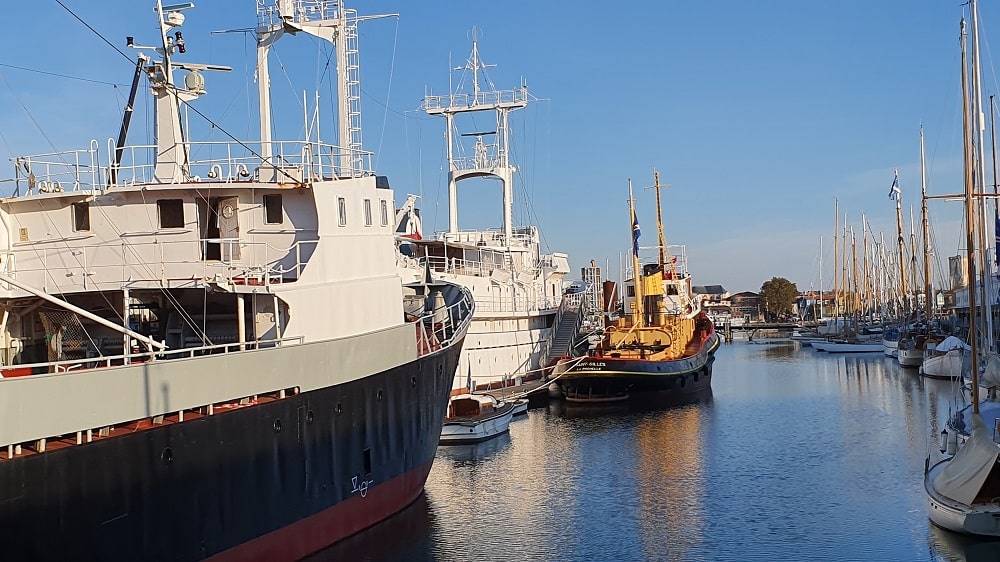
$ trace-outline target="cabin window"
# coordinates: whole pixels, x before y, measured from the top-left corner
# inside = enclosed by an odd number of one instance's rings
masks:
[[[345,198],[341,197],[338,200],[339,226],[347,226],[347,217],[346,202]]]
[[[380,200],[381,212],[381,226],[388,226],[388,208],[386,200]]]
[[[90,222],[89,202],[81,202],[72,204],[73,210],[73,231],[91,231]]]
[[[168,200],[158,200],[157,205],[159,220],[159,228],[163,229],[170,228],[183,228],[184,224],[183,201],[179,199],[170,199]]]
[[[282,199],[280,194],[269,194],[267,195],[263,195],[263,204],[265,219],[265,224],[279,224],[283,223]]]
[[[363,199],[364,216],[365,226],[372,226],[372,216],[371,199]]]
[[[630,285],[628,287],[627,285],[626,296],[634,299],[635,295],[635,290],[634,286]]]

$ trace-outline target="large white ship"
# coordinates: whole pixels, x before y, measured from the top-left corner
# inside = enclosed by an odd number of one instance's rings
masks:
[[[145,79],[155,107],[155,146],[126,145],[131,99],[116,143],[93,142],[82,150],[14,157],[16,180],[0,184],[13,195],[0,199],[0,523],[4,560],[297,560],[397,513],[420,496],[434,458],[462,342],[472,315],[472,294],[453,283],[403,285],[397,271],[392,219],[393,192],[370,166],[371,154],[361,150],[359,116],[340,120],[340,147],[308,139],[281,141],[271,138],[268,50],[283,36],[309,36],[331,42],[339,56],[338,73],[347,106],[357,107],[357,13],[334,1],[290,0],[257,3],[260,140],[192,143],[185,114],[205,92],[203,72],[229,69],[188,62],[182,54],[196,51],[200,40],[179,30],[192,3],[165,6],[157,0],[154,8],[159,36],[154,48],[127,41],[137,51],[132,97]],[[65,96],[83,108],[88,101]]]
[[[580,299],[563,301],[563,278],[570,272],[567,253],[543,253],[538,226],[515,226],[513,221],[515,164],[511,161],[509,113],[527,106],[529,97],[526,85],[507,90],[483,89],[484,84],[492,85],[482,72],[486,66],[480,58],[477,43],[474,39],[470,58],[461,69],[471,81],[471,92],[461,87],[448,95],[426,95],[421,106],[427,114],[445,118],[448,168],[449,229],[422,239],[414,199],[408,201],[397,216],[397,233],[400,237],[400,265],[405,274],[418,279],[427,263],[436,277],[471,289],[477,308],[457,369],[454,388],[489,389],[539,377],[541,365],[568,350],[552,348],[557,331],[573,332],[579,321],[576,311]],[[479,178],[497,180],[502,190],[502,229],[460,230],[459,226],[458,189],[460,182]],[[463,132],[463,127],[473,126],[471,115],[495,114],[495,129],[490,131],[475,130]]]

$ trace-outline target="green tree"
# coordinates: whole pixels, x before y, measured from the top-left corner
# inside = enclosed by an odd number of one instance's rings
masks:
[[[795,303],[799,295],[799,292],[795,284],[784,278],[774,277],[772,279],[763,283],[760,290],[761,299],[767,311],[774,314],[788,314],[792,312]]]

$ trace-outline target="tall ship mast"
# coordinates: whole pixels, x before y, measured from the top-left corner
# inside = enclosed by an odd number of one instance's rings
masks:
[[[478,305],[454,383],[455,389],[495,389],[542,377],[542,367],[567,351],[572,340],[555,340],[559,331],[575,336],[584,316],[580,312],[582,294],[563,296],[563,279],[569,272],[569,257],[561,252],[544,253],[538,225],[514,226],[514,179],[517,168],[512,159],[510,114],[529,105],[528,87],[523,83],[517,89],[496,89],[484,71],[491,66],[483,62],[474,30],[471,52],[465,64],[454,70],[462,72],[461,85],[446,95],[427,94],[421,104],[427,115],[444,117],[448,168],[448,230],[427,238],[411,226],[420,223],[412,200],[401,212],[398,221],[401,275],[410,279],[418,278],[428,266],[436,277],[470,288]],[[499,229],[460,229],[459,222],[458,187],[470,189],[488,186],[483,180],[498,182],[502,196],[501,224]],[[471,128],[476,117],[492,113],[494,129]]]
[[[128,45],[138,50],[132,94],[118,138],[73,151],[16,157],[12,196],[0,200],[0,405],[0,526],[13,538],[3,549],[8,559],[197,560],[297,560],[397,513],[419,496],[433,461],[454,374],[475,306],[468,289],[427,278],[404,284],[397,274],[391,211],[395,206],[393,190],[371,167],[371,154],[360,149],[360,114],[356,112],[356,35],[352,12],[336,1],[290,0],[257,3],[261,141],[194,142],[182,113],[206,93],[204,73],[229,68],[182,61],[198,42],[180,31],[191,3],[166,6],[154,2],[159,39],[149,48],[129,37]],[[280,38],[304,33],[330,41],[338,52],[338,71],[347,73],[339,147],[308,139],[272,140],[267,53]],[[143,78],[155,105],[155,146],[130,146],[126,142],[134,97]]]

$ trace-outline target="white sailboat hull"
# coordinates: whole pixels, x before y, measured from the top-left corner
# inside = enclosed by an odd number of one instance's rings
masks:
[[[929,519],[938,526],[954,532],[986,536],[1000,536],[1000,503],[980,504],[970,506],[946,499],[934,490],[933,483],[934,479],[951,459],[946,459],[939,462],[929,469],[925,475],[925,490],[927,494],[927,507]]]
[[[896,355],[898,363],[902,366],[917,367],[923,363],[924,359],[924,349],[906,349],[904,350],[898,350]]]
[[[925,358],[920,367],[920,374],[929,377],[933,378],[956,379],[961,377],[963,358],[963,354],[962,350],[953,350],[943,355],[937,355]]]

